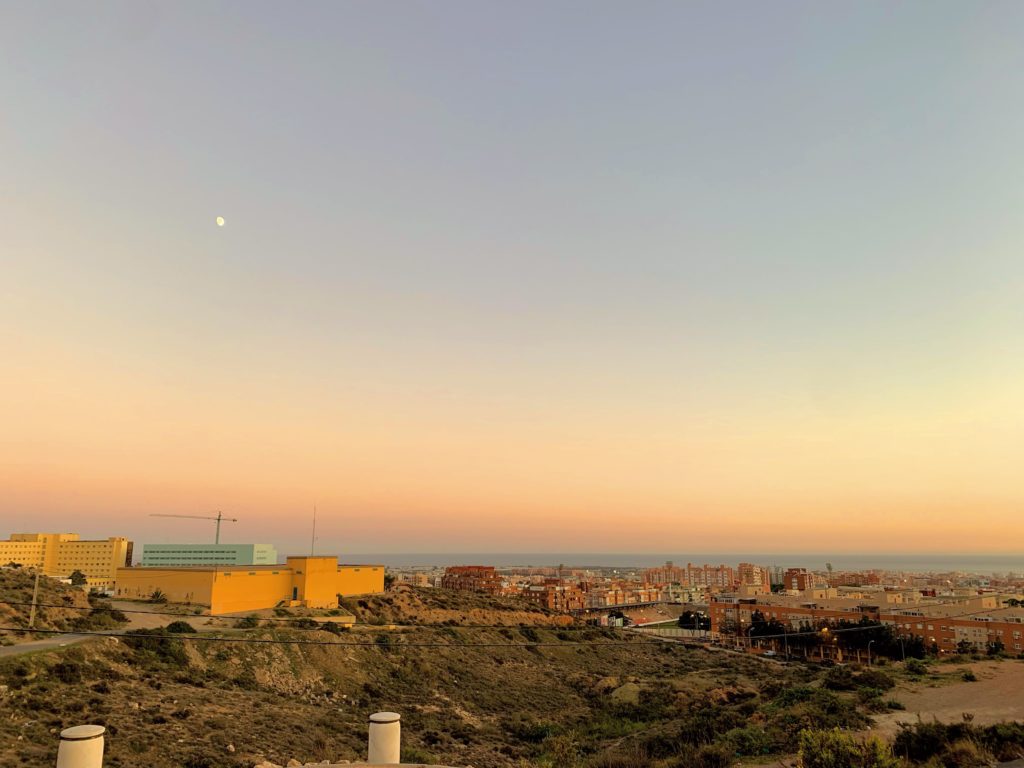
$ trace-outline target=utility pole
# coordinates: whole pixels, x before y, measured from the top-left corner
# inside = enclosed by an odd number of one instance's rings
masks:
[[[38,593],[40,577],[40,571],[38,568],[35,573],[35,578],[31,605],[28,626],[29,629],[33,629],[38,599]]]

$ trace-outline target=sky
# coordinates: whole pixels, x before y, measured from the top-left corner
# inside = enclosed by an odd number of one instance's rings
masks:
[[[58,530],[155,542],[207,541],[213,525],[149,515],[231,513],[224,539],[306,547],[315,503],[321,549],[342,552],[1011,552],[1024,537],[1024,151],[1024,5],[1014,2],[448,2],[0,3],[0,533]]]

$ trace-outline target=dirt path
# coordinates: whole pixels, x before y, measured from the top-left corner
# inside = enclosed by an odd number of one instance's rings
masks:
[[[973,662],[961,665],[937,665],[933,668],[946,678],[936,685],[930,686],[927,680],[917,683],[902,683],[893,693],[892,697],[904,705],[906,709],[877,716],[873,733],[893,736],[898,730],[897,722],[915,722],[919,716],[925,720],[936,718],[944,722],[959,721],[965,712],[973,714],[975,723],[985,725],[1007,720],[1024,720],[1024,662],[1014,660]],[[958,679],[964,670],[971,670],[977,678],[977,682],[966,682]]]

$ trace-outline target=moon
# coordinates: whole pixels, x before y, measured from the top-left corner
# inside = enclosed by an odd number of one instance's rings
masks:
[[[225,224],[225,220],[223,217],[219,216],[217,217],[216,218],[216,223],[218,227],[223,227]]]

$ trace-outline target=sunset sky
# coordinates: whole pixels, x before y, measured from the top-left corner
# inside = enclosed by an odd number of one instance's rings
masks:
[[[224,511],[240,518],[224,539],[275,543],[284,551],[308,541],[310,508],[318,504],[322,548],[344,552],[1006,552],[1019,549],[1024,532],[1024,10],[1020,2],[440,2],[0,4],[0,532],[65,530],[146,541],[205,541],[213,527],[148,515]]]

